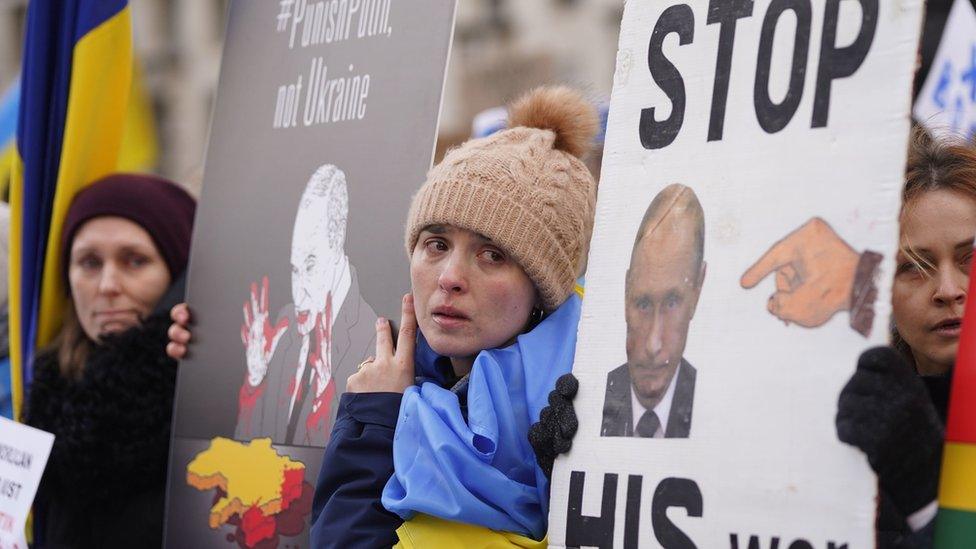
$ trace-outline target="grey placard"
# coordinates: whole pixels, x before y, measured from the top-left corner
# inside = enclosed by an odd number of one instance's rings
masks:
[[[167,547],[227,547],[238,542],[231,525],[210,529],[206,510],[214,503],[215,491],[197,491],[186,484],[187,463],[217,437],[245,441],[269,436],[278,452],[306,464],[306,478],[314,485],[322,452],[346,378],[372,349],[375,317],[399,318],[400,298],[409,288],[408,262],[404,248],[403,228],[411,196],[422,183],[432,160],[443,83],[453,28],[455,0],[354,0],[302,1],[235,0],[230,7],[223,60],[190,261],[187,300],[193,312],[193,341],[188,358],[180,365],[174,422],[168,510]],[[263,277],[268,277],[268,326],[288,323],[262,377],[249,369],[242,329],[253,312],[251,284],[257,284],[259,302]],[[278,541],[282,546],[307,546],[306,534]],[[323,291],[332,303],[322,306]],[[313,365],[316,355],[330,357]],[[346,210],[344,241],[341,215]]]

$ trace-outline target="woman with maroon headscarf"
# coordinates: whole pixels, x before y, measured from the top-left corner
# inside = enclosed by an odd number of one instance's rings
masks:
[[[25,423],[55,434],[54,446],[34,505],[34,546],[63,548],[158,547],[162,544],[166,474],[177,363],[165,355],[169,307],[182,299],[182,276],[186,268],[196,201],[175,183],[153,176],[116,173],[97,181],[76,196],[66,216],[61,243],[62,260],[70,298],[60,334],[51,346],[39,352],[33,363],[34,375],[25,413]]]

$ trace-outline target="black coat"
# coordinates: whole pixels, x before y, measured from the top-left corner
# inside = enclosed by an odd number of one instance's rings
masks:
[[[94,349],[79,380],[71,380],[61,375],[55,352],[42,353],[34,360],[34,374],[25,414],[25,423],[55,434],[55,443],[34,504],[34,524],[35,548],[67,548],[160,547],[162,543],[167,465],[177,364],[165,355],[169,322],[166,313],[158,313],[148,318],[144,325],[114,337]]]
[[[876,519],[877,545],[878,549],[930,549],[934,543],[935,519],[931,521],[918,531],[912,532],[908,526],[904,515],[898,510],[891,497],[883,488],[879,486],[878,511]],[[949,395],[951,386],[952,373],[942,376],[921,376],[932,402],[944,428],[947,419]]]

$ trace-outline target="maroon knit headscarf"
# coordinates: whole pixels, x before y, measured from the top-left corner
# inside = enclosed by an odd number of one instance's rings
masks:
[[[154,175],[119,173],[106,176],[79,192],[75,197],[66,215],[61,242],[63,269],[66,278],[73,239],[82,225],[93,218],[107,216],[123,217],[139,225],[148,232],[165,262],[172,279],[177,278],[187,267],[196,203],[192,196],[172,181]]]

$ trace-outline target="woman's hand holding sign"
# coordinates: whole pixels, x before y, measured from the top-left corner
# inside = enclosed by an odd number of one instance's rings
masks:
[[[181,360],[186,357],[187,351],[187,347],[191,339],[191,334],[189,327],[191,316],[190,309],[186,303],[180,303],[172,307],[170,314],[171,320],[173,321],[167,333],[170,340],[166,347],[166,351],[167,355],[176,360]]]
[[[417,327],[413,298],[411,294],[403,296],[400,328],[395,346],[392,336],[390,321],[381,317],[376,320],[376,355],[361,363],[357,372],[347,379],[347,391],[352,393],[383,392],[401,393],[414,384],[414,356]]]

